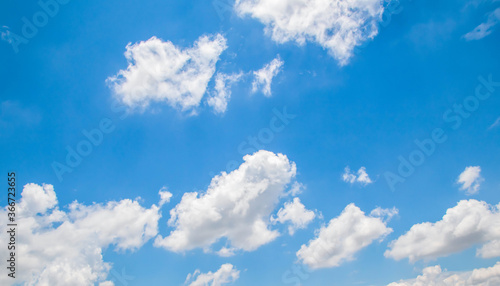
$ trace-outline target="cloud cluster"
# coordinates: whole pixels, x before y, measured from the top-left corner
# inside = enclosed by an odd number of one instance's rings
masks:
[[[483,286],[500,285],[500,261],[497,264],[491,267],[487,268],[474,269],[473,271],[461,272],[453,272],[443,271],[439,265],[425,268],[422,274],[417,277],[418,278],[407,280],[403,280],[399,282],[395,282],[388,285],[389,286],[425,286],[429,285],[436,286],[454,286],[458,285],[477,286]]]
[[[236,0],[234,7],[236,11],[241,17],[248,15],[256,19],[265,25],[265,32],[270,35],[275,42],[282,43],[293,41],[301,45],[309,41],[317,43],[327,50],[342,65],[347,64],[355,47],[376,36],[378,32],[378,24],[382,19],[382,15],[384,10],[383,1],[377,0],[287,0],[282,1],[264,0]]]
[[[218,34],[214,36],[202,36],[195,42],[193,47],[184,49],[177,47],[170,41],[165,42],[155,37],[135,44],[127,44],[125,55],[128,62],[127,70],[120,70],[117,75],[108,78],[108,82],[118,99],[126,105],[133,109],[144,109],[154,102],[165,102],[175,108],[185,111],[198,107],[207,89],[207,85],[215,73],[216,65],[222,52],[227,48],[226,40],[222,35]]]
[[[392,229],[386,226],[386,222],[380,217],[367,216],[355,204],[349,204],[343,211],[340,216],[331,220],[326,227],[322,227],[317,233],[317,237],[309,241],[308,245],[302,245],[300,249],[296,254],[299,260],[313,269],[335,267],[340,266],[343,262],[353,260],[356,253],[369,245],[375,240],[380,240],[392,232]],[[390,213],[390,211],[384,212],[378,211],[381,213]]]
[[[235,282],[239,277],[240,271],[234,268],[233,264],[227,264],[222,265],[219,270],[215,272],[201,273],[200,270],[196,270],[193,274],[188,274],[185,284],[187,284],[190,286],[219,286],[226,285],[230,283]]]
[[[279,201],[286,193],[286,189],[296,174],[296,166],[285,155],[264,151],[259,151],[254,154],[245,156],[244,161],[239,168],[229,173],[224,172],[213,178],[206,192],[201,194],[194,192],[184,194],[179,204],[169,212],[171,216],[168,223],[174,230],[166,237],[158,236],[154,245],[176,252],[181,252],[197,248],[209,249],[211,245],[223,238],[227,240],[229,247],[220,250],[219,254],[229,256],[237,249],[251,251],[273,240],[279,235],[278,231],[269,229],[270,216]]]
[[[252,92],[256,92],[260,90],[265,96],[270,97],[271,95],[271,86],[273,78],[280,72],[284,63],[279,56],[274,59],[269,63],[265,65],[262,69],[253,72],[254,75],[254,79],[252,83]]]
[[[272,218],[272,221],[282,223],[290,222],[291,224],[288,228],[290,235],[293,235],[297,229],[305,229],[310,222],[316,217],[314,211],[307,210],[298,197],[295,197],[292,202],[285,203],[284,207],[279,210],[277,214],[277,218]]]
[[[149,209],[143,207],[136,201],[126,199],[121,201],[113,201],[103,204],[84,205],[75,201],[68,206],[68,211],[59,210],[56,194],[51,185],[45,185],[27,184],[23,189],[16,213],[17,224],[21,226],[21,235],[17,235],[16,253],[22,260],[22,271],[17,272],[16,282],[28,285],[93,285],[98,282],[102,285],[112,285],[111,281],[105,280],[112,265],[103,261],[102,250],[113,245],[116,250],[136,250],[149,240],[157,235],[158,229],[158,221],[161,217],[158,206],[152,205]],[[7,285],[9,277],[3,274],[0,278],[0,284]],[[6,223],[2,223],[0,229],[2,233],[6,233]],[[0,210],[0,217],[6,218],[6,210]],[[6,245],[5,236],[2,234],[0,244]],[[2,248],[1,255],[7,258],[6,248]]]
[[[478,166],[470,166],[465,169],[459,176],[457,182],[462,185],[460,188],[461,190],[466,191],[466,195],[471,195],[475,194],[479,192],[480,187],[481,183],[485,180],[480,176],[481,168]]]
[[[357,175],[351,171],[349,167],[347,166],[344,170],[344,175],[343,173],[342,178],[344,182],[352,184],[356,183],[356,182],[366,186],[367,185],[373,183],[366,171],[366,167],[362,167],[357,171]]]
[[[447,210],[441,221],[433,223],[427,222],[414,225],[407,233],[390,243],[390,249],[386,251],[385,256],[398,260],[407,258],[412,262],[423,259],[428,260],[446,256],[454,253],[462,251],[478,244],[482,244],[482,247],[477,250],[477,256],[488,258],[496,257],[500,256],[500,215],[499,210],[500,204],[494,207],[487,204],[486,202],[474,200],[464,200],[459,202],[456,206]]]

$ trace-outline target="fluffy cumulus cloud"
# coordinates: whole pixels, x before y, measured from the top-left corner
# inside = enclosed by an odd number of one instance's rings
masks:
[[[341,65],[346,65],[355,47],[376,36],[378,32],[378,24],[381,20],[384,9],[383,1],[377,0],[286,0],[282,1],[264,0],[235,0],[235,10],[241,17],[248,15],[264,24],[266,33],[271,36],[274,41],[281,43],[292,41],[302,45],[309,41],[317,43],[329,51],[332,56],[338,60]]]
[[[342,176],[343,181],[350,184],[359,183],[366,186],[367,185],[373,183],[366,171],[366,167],[362,167],[356,172],[358,173],[353,173],[348,166],[344,169],[344,172]]]
[[[487,21],[478,25],[475,29],[468,33],[464,35],[464,38],[468,41],[475,40],[479,40],[489,35],[493,32],[494,28],[500,21],[500,8],[497,8],[497,9],[490,13],[487,18]]]
[[[461,190],[465,191],[467,195],[471,195],[475,194],[479,192],[480,187],[481,183],[485,180],[480,176],[481,168],[478,166],[470,166],[465,169],[460,175],[457,181],[458,183],[462,185],[460,188]]]
[[[244,156],[244,162],[237,169],[229,173],[224,172],[213,178],[206,192],[200,194],[196,192],[185,193],[177,206],[170,211],[169,225],[175,229],[166,237],[158,236],[154,245],[176,252],[181,252],[196,248],[202,248],[209,251],[211,245],[224,238],[229,247],[219,250],[219,254],[224,254],[228,256],[235,250],[241,249],[247,251],[251,251],[273,240],[279,235],[278,231],[270,229],[270,216],[281,198],[287,194],[286,189],[296,174],[296,166],[284,155],[261,150],[252,155]]]
[[[407,233],[390,243],[390,249],[386,251],[385,256],[398,260],[407,258],[412,262],[423,259],[428,260],[446,256],[469,248],[475,245],[482,245],[477,251],[477,256],[488,258],[496,257],[500,256],[500,215],[499,210],[500,204],[494,207],[487,204],[486,202],[474,200],[462,200],[455,207],[448,209],[442,219],[436,223],[427,222],[414,225]]]
[[[173,195],[168,191],[166,187],[163,187],[159,192],[160,200],[159,205],[160,207],[167,203],[169,203]]]
[[[214,36],[202,36],[195,42],[193,47],[183,49],[175,46],[172,42],[164,41],[154,37],[146,41],[127,45],[125,55],[128,62],[127,69],[119,71],[117,75],[108,78],[108,82],[118,99],[123,103],[133,109],[144,109],[154,102],[165,102],[171,106],[183,110],[192,110],[198,107],[205,93],[209,82],[215,73],[216,65],[222,52],[227,48],[225,38],[219,34]]]
[[[103,261],[102,250],[111,246],[120,251],[137,249],[157,234],[160,215],[158,207],[154,205],[149,208],[144,208],[136,201],[126,199],[121,201],[113,201],[103,204],[84,205],[75,201],[68,206],[68,211],[59,210],[56,194],[51,185],[43,185],[29,184],[24,187],[17,209],[16,218],[22,235],[18,235],[16,248],[17,254],[22,260],[22,270],[17,273],[16,282],[28,285],[93,285],[98,282],[102,285],[113,285],[112,281],[106,281],[111,265]],[[7,246],[6,237],[6,223],[2,223],[0,229],[2,234],[0,243]],[[8,285],[10,278],[3,274],[0,278],[0,285]],[[0,212],[2,219],[7,217],[5,209]],[[7,257],[6,249],[2,248],[1,255]]]
[[[290,224],[288,228],[290,235],[293,235],[297,229],[302,229],[306,228],[309,223],[316,217],[314,211],[308,210],[306,208],[301,202],[299,198],[295,197],[292,202],[285,203],[284,207],[279,210],[277,214],[277,218],[272,218],[273,222],[285,223],[289,222]]]
[[[422,274],[417,277],[418,278],[407,280],[403,280],[399,282],[395,282],[388,285],[389,286],[455,286],[460,285],[467,286],[485,286],[500,285],[500,262],[492,267],[486,268],[474,269],[473,271],[461,272],[450,272],[445,270],[443,271],[439,265],[425,268]]]
[[[212,107],[215,113],[224,113],[227,109],[227,105],[231,95],[231,86],[242,78],[243,74],[241,73],[228,75],[222,73],[218,73],[215,78],[215,86],[214,91],[211,97],[207,99],[207,104]]]
[[[313,269],[335,267],[340,266],[343,262],[353,260],[356,253],[369,245],[376,240],[381,240],[393,230],[386,226],[386,221],[379,217],[368,216],[356,206],[350,203],[343,211],[340,216],[331,220],[328,225],[323,227],[317,232],[317,236],[313,239],[309,241],[308,245],[302,245],[300,249],[296,254],[299,260]]]
[[[271,86],[273,78],[280,72],[284,63],[279,56],[274,59],[269,63],[267,64],[261,69],[253,72],[254,76],[254,79],[252,83],[252,92],[262,91],[263,94],[268,97],[271,96]]]
[[[227,285],[235,281],[239,278],[240,271],[239,271],[231,264],[222,264],[221,268],[215,272],[201,273],[198,269],[192,274],[188,274],[185,284],[192,286],[218,286]]]

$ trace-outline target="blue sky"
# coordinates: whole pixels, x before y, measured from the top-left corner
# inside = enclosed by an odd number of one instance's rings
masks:
[[[1,174],[16,171],[19,189],[26,184],[23,200],[18,192],[19,217],[26,220],[24,233],[21,220],[18,240],[27,253],[19,253],[17,284],[64,285],[63,276],[90,264],[90,273],[70,282],[79,285],[184,285],[187,274],[194,274],[186,285],[382,285],[422,276],[423,268],[441,266],[441,273],[429,278],[437,283],[454,274],[473,285],[486,285],[471,280],[473,270],[491,273],[490,283],[500,282],[498,216],[500,113],[499,37],[500,7],[498,1],[407,1],[393,2],[337,0],[310,2],[308,7],[298,7],[307,1],[284,1],[272,8],[273,1],[220,1],[54,2],[58,9],[28,37],[23,18],[32,23],[35,15],[46,15],[41,4],[10,1],[0,4],[0,78]],[[102,139],[74,166],[67,165],[68,152],[89,141],[84,134],[101,128]],[[63,250],[71,233],[81,233],[83,238],[74,243],[76,253],[64,250],[56,257],[39,250],[52,233]],[[406,160],[419,152],[425,156],[407,177],[398,170],[401,156]],[[447,139],[425,155],[414,141],[427,142],[436,131]],[[315,268],[306,276],[284,279],[288,270],[306,266]],[[102,260],[84,251],[88,245],[103,253]],[[457,124],[458,104],[470,106]],[[405,181],[393,185],[386,180],[389,173]],[[263,232],[252,229],[250,223],[264,222]],[[62,212],[68,217],[45,220],[50,214]],[[118,234],[93,235],[115,227]],[[231,204],[223,201],[234,194],[242,195]],[[437,223],[431,227],[410,228],[425,222]],[[67,233],[57,229],[64,225],[75,227]],[[215,253],[225,246],[232,256]],[[223,183],[209,185],[218,174]],[[84,211],[69,207],[76,200]],[[477,89],[490,97],[477,99]],[[30,216],[39,223],[38,228],[28,222]],[[62,260],[72,266],[61,271]],[[13,284],[4,273],[0,281]],[[199,195],[192,201],[187,197],[195,191]],[[120,281],[122,270],[131,277]],[[321,241],[328,250],[314,248]],[[160,192],[167,198],[160,207]],[[293,187],[302,186],[300,192],[292,192]],[[442,220],[447,213],[457,217]],[[317,25],[306,25],[312,17]],[[241,210],[246,216],[231,215]],[[316,252],[321,258],[309,260]],[[0,201],[6,206],[6,195]]]

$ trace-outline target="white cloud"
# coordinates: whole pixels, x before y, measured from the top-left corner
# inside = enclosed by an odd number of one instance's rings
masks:
[[[279,56],[274,59],[269,63],[267,64],[261,69],[257,71],[254,71],[254,79],[252,83],[252,92],[256,92],[260,89],[264,95],[268,97],[271,96],[271,86],[273,78],[280,72],[284,63]]]
[[[475,28],[475,29],[468,33],[464,35],[464,38],[468,41],[475,40],[479,40],[489,35],[493,32],[493,28],[500,22],[500,8],[497,8],[497,9],[490,13],[486,22],[482,23]]]
[[[153,205],[148,209],[141,207],[138,202],[126,199],[121,201],[113,201],[103,204],[83,205],[75,201],[68,206],[68,211],[59,211],[57,198],[52,186],[46,185],[27,184],[24,188],[17,208],[16,222],[20,227],[21,235],[17,235],[16,251],[22,262],[22,271],[17,272],[16,282],[28,285],[92,285],[101,281],[107,285],[112,285],[110,281],[105,281],[112,264],[103,261],[102,249],[114,245],[117,250],[136,250],[157,234],[160,215],[158,206]],[[10,283],[9,277],[3,274],[0,278],[0,284],[5,285]],[[6,223],[2,223],[0,227],[1,232],[6,234]],[[7,257],[7,248],[2,248],[0,253],[3,257]],[[3,234],[0,238],[1,245],[8,245]],[[6,209],[0,211],[0,217],[7,218]]]
[[[264,24],[266,34],[270,35],[275,42],[282,43],[293,41],[303,46],[308,40],[317,43],[327,50],[342,65],[347,64],[349,59],[352,55],[355,47],[376,36],[378,32],[378,24],[381,20],[384,9],[383,1],[377,0],[286,0],[282,1],[264,0],[235,0],[235,10],[241,17],[249,15]]]
[[[496,127],[500,126],[500,117],[498,118],[497,118],[493,124],[487,129],[490,130]]]
[[[236,281],[239,277],[240,270],[239,272],[232,264],[224,264],[214,273],[210,272],[206,273],[201,273],[198,269],[192,274],[188,274],[185,284],[190,282],[189,286],[218,286],[227,285],[231,283]]]
[[[373,217],[377,217],[382,219],[383,221],[388,222],[395,216],[398,215],[399,211],[398,209],[394,207],[391,209],[384,209],[380,207],[377,207],[377,208],[371,211],[370,216]]]
[[[373,183],[366,171],[366,167],[362,167],[357,171],[357,175],[351,172],[350,168],[348,166],[344,169],[344,173],[342,176],[343,181],[347,183],[353,184],[356,182],[366,186],[367,185]]]
[[[290,235],[293,235],[297,229],[305,229],[307,226],[316,216],[314,212],[306,209],[304,205],[301,202],[299,198],[295,197],[292,202],[285,203],[283,208],[278,211],[276,219],[272,218],[273,222],[285,223],[289,221],[291,224],[288,228]]]
[[[173,196],[172,193],[169,192],[166,187],[163,187],[159,192],[160,198],[159,207],[161,207],[165,204],[170,202],[170,200],[172,197]]]
[[[231,95],[231,85],[239,81],[243,75],[242,73],[236,74],[226,75],[228,74],[217,73],[215,80],[215,92],[207,101],[208,105],[212,107],[215,113],[223,113],[227,110],[227,105]]]
[[[461,272],[455,272],[443,271],[439,265],[425,268],[422,275],[420,275],[415,279],[403,280],[389,284],[388,286],[425,286],[429,285],[434,286],[454,286],[458,285],[469,286],[483,286],[500,285],[500,262],[497,262],[497,264],[491,267],[487,268],[474,269],[473,271]]]
[[[3,26],[1,27],[0,28],[0,40],[1,38],[4,42],[5,41],[10,44],[13,42],[12,38],[11,33],[8,26]]]
[[[206,91],[208,83],[213,76],[220,55],[227,47],[225,38],[219,34],[214,36],[202,36],[195,42],[193,47],[184,49],[177,47],[170,41],[165,42],[155,37],[135,44],[127,44],[125,56],[129,64],[126,70],[120,70],[116,76],[108,78],[108,82],[118,99],[131,108],[144,109],[154,102],[165,102],[171,106],[183,110],[194,110],[200,103]]]
[[[369,245],[375,240],[383,238],[393,231],[387,227],[385,222],[380,218],[367,216],[358,207],[353,204],[349,204],[343,211],[339,217],[331,219],[327,227],[322,227],[317,233],[317,237],[309,241],[308,245],[302,245],[300,250],[296,253],[299,260],[313,269],[322,268],[327,268],[340,266],[343,262],[353,260],[356,253]]]
[[[477,256],[488,258],[500,256],[500,215],[499,210],[500,204],[494,207],[487,204],[486,202],[474,200],[464,200],[459,202],[456,206],[447,210],[441,221],[433,223],[427,222],[413,225],[408,232],[390,243],[389,247],[390,249],[385,252],[385,256],[398,260],[407,258],[412,262],[423,259],[428,260],[446,256],[469,248],[475,245],[484,244],[481,248],[477,250]]]
[[[184,194],[180,202],[170,213],[169,226],[176,228],[165,238],[158,236],[154,245],[176,252],[181,252],[197,248],[209,249],[210,246],[222,238],[226,238],[230,248],[251,251],[273,240],[279,235],[278,231],[269,229],[270,217],[280,198],[286,195],[285,189],[296,175],[296,166],[284,155],[261,150],[252,155],[243,156],[244,163],[237,169],[228,174],[224,172],[213,178],[206,192],[201,194],[194,192]]]
[[[480,176],[481,168],[478,166],[469,166],[471,167],[466,167],[466,168],[460,175],[457,181],[458,183],[463,185],[459,189],[466,191],[466,195],[471,195],[475,194],[479,192],[480,187],[481,183],[485,180]]]

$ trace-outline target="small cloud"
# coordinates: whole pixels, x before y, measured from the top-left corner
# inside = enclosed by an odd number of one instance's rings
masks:
[[[185,284],[191,286],[202,286],[207,285],[218,286],[227,285],[235,281],[239,278],[240,271],[235,268],[232,264],[223,264],[220,269],[215,272],[201,273],[198,269],[192,274],[188,274],[186,279]]]
[[[478,193],[480,188],[480,184],[484,181],[480,174],[481,170],[480,166],[470,166],[465,169],[460,175],[457,182],[462,185],[459,189],[465,191],[467,195],[472,195]]]
[[[170,202],[171,197],[173,196],[172,193],[169,192],[166,187],[162,187],[159,192],[160,198],[159,207],[161,207],[165,204]]]
[[[398,209],[394,207],[391,209],[384,209],[380,207],[377,207],[377,208],[371,211],[370,216],[373,217],[381,218],[386,223],[390,221],[394,216],[398,215],[399,211]]]
[[[10,30],[8,26],[4,26],[0,27],[0,38],[4,41],[5,41],[10,44],[13,42],[12,39]]]
[[[497,118],[495,122],[487,129],[490,130],[496,127],[500,126],[500,117],[498,118]]]
[[[212,95],[207,101],[207,104],[213,108],[214,112],[220,114],[224,113],[227,109],[227,105],[229,100],[231,96],[231,86],[235,83],[241,80],[243,73],[239,72],[241,73],[228,75],[221,73],[217,73],[215,80],[215,91]]]
[[[271,95],[271,86],[273,78],[281,71],[284,63],[280,58],[279,54],[274,60],[267,64],[261,69],[253,72],[255,78],[252,83],[252,92],[254,93],[260,90],[265,96],[270,97]]]
[[[352,172],[351,171],[349,167],[348,166],[344,169],[344,173],[342,176],[343,181],[347,183],[353,184],[357,182],[365,186],[369,184],[373,183],[366,171],[366,167],[362,167],[357,171],[357,175]]]
[[[277,218],[271,218],[271,221],[275,223],[284,223],[288,221],[292,224],[288,228],[290,235],[293,235],[297,229],[305,229],[309,223],[313,221],[316,216],[314,212],[310,210],[307,210],[298,197],[293,198],[293,202],[285,203],[283,208],[278,211]]]
[[[479,40],[489,35],[493,32],[494,28],[500,21],[500,8],[497,8],[497,9],[490,13],[488,15],[487,21],[482,23],[475,28],[475,29],[468,33],[463,36],[467,41],[478,40]]]

